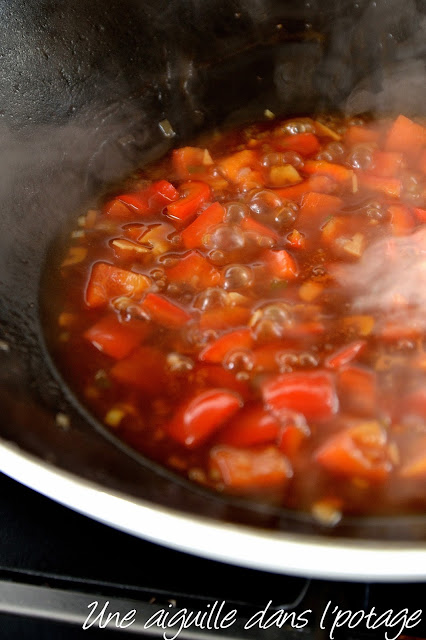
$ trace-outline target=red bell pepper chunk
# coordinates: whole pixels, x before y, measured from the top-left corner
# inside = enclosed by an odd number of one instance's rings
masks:
[[[179,198],[167,206],[167,215],[174,219],[182,222],[187,220],[191,217],[195,215],[203,203],[207,201],[211,195],[210,187],[206,183],[199,181],[189,181],[180,185],[178,190],[179,194]]]
[[[318,463],[330,472],[350,478],[360,478],[373,482],[379,482],[385,480],[392,468],[388,450],[386,432],[376,421],[371,421],[348,428],[330,437],[316,453],[315,458]]]
[[[111,377],[120,383],[125,385],[129,385],[147,394],[154,395],[164,393],[167,380],[165,356],[161,350],[154,347],[146,346],[142,346],[124,359],[117,362],[110,370]]]
[[[249,382],[245,380],[238,380],[235,373],[229,370],[225,369],[220,365],[212,364],[204,364],[198,363],[194,370],[194,376],[197,382],[209,388],[215,387],[220,388],[225,388],[236,393],[243,398],[244,401],[250,399],[252,392]]]
[[[408,455],[404,456],[401,466],[398,472],[399,477],[409,480],[424,480],[426,477],[426,436],[418,434],[413,443],[413,448]]]
[[[242,399],[235,393],[222,389],[211,389],[197,394],[182,404],[178,409],[166,428],[167,433],[176,441],[189,448],[196,448],[220,428],[223,423],[234,415],[242,406]]]
[[[115,314],[110,314],[101,319],[95,324],[85,331],[84,337],[92,343],[97,349],[110,356],[117,359],[122,359],[128,355],[139,346],[149,333],[149,328],[147,324],[138,320],[132,320],[125,322],[121,322]]]
[[[250,311],[248,308],[235,306],[229,306],[205,311],[201,316],[200,321],[200,328],[203,330],[211,329],[220,331],[228,329],[232,327],[244,326],[247,322],[250,316]]]
[[[393,123],[387,134],[384,146],[386,151],[397,151],[405,154],[412,159],[416,159],[422,150],[426,142],[426,131],[424,127],[416,123],[401,114]]]
[[[103,208],[103,214],[111,218],[119,220],[124,220],[128,219],[132,217],[132,209],[123,202],[116,198],[107,202]]]
[[[277,372],[279,369],[279,355],[289,349],[294,348],[294,342],[287,342],[282,341],[263,345],[252,350],[253,360],[253,370],[259,373],[266,373]]]
[[[344,135],[345,143],[349,146],[354,146],[359,144],[372,143],[377,143],[380,137],[380,133],[379,131],[363,126],[355,125],[348,128]]]
[[[316,154],[320,149],[320,143],[317,137],[311,133],[301,133],[283,137],[273,141],[275,146],[282,151],[286,151],[290,150],[296,152],[305,157],[307,157]]]
[[[358,357],[366,347],[367,343],[365,340],[357,340],[348,345],[345,346],[325,359],[325,363],[324,363],[326,367],[334,369],[338,369],[346,365]]]
[[[244,150],[235,153],[222,159],[218,162],[218,166],[226,178],[235,183],[240,182],[242,178],[241,174],[246,169],[254,169],[258,167],[259,161],[259,157],[257,152],[253,150]]]
[[[169,281],[174,282],[179,282],[187,284],[197,289],[202,289],[215,286],[219,284],[221,277],[220,273],[215,267],[211,265],[207,259],[196,251],[192,251],[181,257],[177,264],[167,269],[166,274]]]
[[[278,420],[273,416],[260,404],[245,407],[233,417],[221,431],[218,435],[217,440],[220,444],[224,444],[239,447],[248,447],[261,444],[272,443],[277,439],[281,426]]]
[[[305,440],[309,437],[310,433],[309,428],[305,425],[294,424],[290,423],[282,427],[278,439],[278,447],[285,455],[291,459],[295,457],[299,452]]]
[[[300,322],[290,327],[289,326],[286,332],[287,338],[306,339],[313,336],[319,335],[325,332],[325,327],[323,323],[319,321],[312,321]]]
[[[426,209],[418,208],[414,208],[413,210],[418,222],[423,223],[425,223],[426,221]]]
[[[216,340],[211,344],[204,348],[198,356],[201,361],[220,364],[230,351],[242,349],[251,349],[253,342],[253,338],[250,329],[242,329],[227,333]]]
[[[408,324],[389,321],[384,323],[376,329],[375,333],[378,338],[385,342],[394,342],[402,340],[414,340],[424,334],[424,329],[422,324],[417,323],[414,321],[412,325]]]
[[[278,194],[282,199],[288,199],[299,202],[305,194],[310,192],[325,193],[330,193],[336,190],[336,182],[330,178],[324,175],[313,175],[306,180],[299,184],[284,188],[274,189],[274,193]]]
[[[131,297],[137,299],[141,297],[143,293],[150,285],[150,279],[141,274],[119,268],[108,263],[98,262],[92,268],[91,273],[85,294],[85,301],[87,305],[92,308],[103,306],[116,297],[123,296]]]
[[[303,223],[311,223],[313,217],[319,218],[324,216],[333,215],[341,209],[343,205],[343,202],[341,198],[327,194],[313,192],[309,192],[304,195],[302,199],[298,217],[298,227]]]
[[[376,150],[373,154],[373,165],[370,170],[373,175],[390,178],[394,178],[400,175],[401,170],[404,166],[404,158],[401,153],[393,151],[384,151]]]
[[[279,234],[273,230],[250,217],[245,217],[241,222],[241,227],[244,231],[253,233],[255,236],[260,237],[264,236],[271,239],[275,242],[279,242],[280,238]]]
[[[304,163],[303,171],[309,175],[314,174],[324,175],[331,178],[339,183],[346,182],[352,179],[353,171],[341,165],[321,160],[309,160]]]
[[[207,171],[212,162],[206,150],[201,148],[188,146],[176,149],[172,152],[172,164],[177,176],[181,180],[187,180],[196,177],[200,177],[201,174]]]
[[[128,206],[132,210],[140,215],[157,213],[172,202],[178,199],[179,195],[178,192],[172,184],[165,180],[158,180],[148,187],[140,191],[128,194],[123,194],[117,197],[118,200]]]
[[[393,235],[397,236],[401,236],[406,235],[412,232],[415,226],[415,220],[409,208],[403,205],[393,205],[388,208],[391,220],[391,226]]]
[[[305,416],[307,420],[326,420],[330,418],[338,411],[338,400],[332,376],[327,371],[315,371],[313,372],[297,372],[281,374],[265,381],[262,386],[262,394],[265,405],[270,409],[277,412],[285,411],[296,412]]]
[[[376,376],[374,372],[358,366],[349,366],[340,370],[337,380],[337,384],[340,400],[343,407],[354,413],[362,415],[371,415],[376,412],[377,394]]]
[[[215,202],[199,214],[197,218],[182,231],[181,236],[184,246],[189,249],[194,249],[203,245],[203,239],[210,229],[222,223],[224,219],[225,211],[222,205],[217,202]]]
[[[268,447],[260,449],[241,449],[228,446],[217,446],[210,452],[210,466],[212,470],[219,473],[224,484],[231,489],[243,491],[274,488],[283,488],[292,474],[291,466],[284,455],[275,447]]]
[[[399,198],[401,194],[401,181],[396,178],[386,178],[370,175],[365,172],[358,171],[357,175],[360,186],[369,190],[375,191],[395,198]]]
[[[269,272],[273,277],[281,279],[293,279],[297,277],[299,272],[298,267],[296,262],[289,252],[283,249],[281,250],[274,250],[266,250],[262,255]]]
[[[164,326],[171,328],[179,328],[185,325],[191,318],[190,314],[177,305],[171,302],[162,296],[150,292],[145,298],[141,308],[149,313],[152,319],[156,322]]]

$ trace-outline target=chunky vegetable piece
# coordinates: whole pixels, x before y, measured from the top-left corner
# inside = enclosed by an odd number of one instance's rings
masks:
[[[125,185],[79,219],[79,226],[64,254],[54,295],[47,296],[55,328],[52,348],[71,385],[98,417],[119,436],[141,452],[206,487],[311,512],[319,518],[325,504],[349,514],[425,511],[426,503],[426,131],[424,123],[401,116],[381,121],[298,118],[264,123],[200,138],[134,175]]]

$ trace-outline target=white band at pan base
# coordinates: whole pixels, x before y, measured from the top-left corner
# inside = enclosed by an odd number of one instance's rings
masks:
[[[185,552],[224,562],[251,568],[279,573],[317,578],[353,581],[422,581],[426,579],[426,544],[346,540],[339,540],[323,537],[303,536],[228,524],[164,508],[111,490],[64,471],[19,450],[16,446],[0,441],[0,471],[30,488],[74,510],[105,524],[141,538]]]

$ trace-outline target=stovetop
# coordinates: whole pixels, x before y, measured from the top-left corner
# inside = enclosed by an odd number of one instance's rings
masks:
[[[61,506],[0,474],[0,638],[15,640],[88,637],[114,638],[135,636],[187,640],[227,639],[232,640],[327,639],[361,640],[365,638],[399,638],[401,629],[406,638],[426,638],[425,584],[376,584],[331,582],[279,575],[224,564],[171,550],[112,529]]]

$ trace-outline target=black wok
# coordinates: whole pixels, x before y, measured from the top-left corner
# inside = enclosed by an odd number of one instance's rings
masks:
[[[79,212],[84,211],[110,182],[202,129],[219,123],[260,118],[265,109],[282,114],[337,110],[347,113],[401,111],[408,115],[422,115],[426,98],[424,67],[426,5],[422,2],[391,0],[341,0],[304,2],[279,0],[115,0],[105,1],[3,0],[0,5],[0,144],[0,409],[0,470],[63,503],[114,526],[169,545],[232,562],[286,572],[358,578],[423,579],[426,573],[426,517],[344,519],[330,530],[306,516],[216,496],[191,485],[137,455],[115,441],[83,409],[61,381],[44,345],[41,308],[50,302],[40,297],[41,278],[49,277],[49,259],[54,260],[53,239],[66,235]],[[158,123],[168,119],[177,135],[173,140],[164,136]]]

